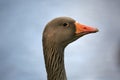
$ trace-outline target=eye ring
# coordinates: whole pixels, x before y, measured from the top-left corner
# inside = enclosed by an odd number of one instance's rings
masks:
[[[65,27],[68,27],[69,25],[69,23],[63,23],[64,28]]]

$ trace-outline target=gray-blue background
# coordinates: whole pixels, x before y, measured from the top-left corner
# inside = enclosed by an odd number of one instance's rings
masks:
[[[100,31],[98,33],[94,34],[87,35],[76,41],[72,43],[68,46],[67,47],[65,51],[65,63],[68,80],[120,80],[120,45],[120,0],[0,0],[0,80],[46,80],[46,75],[43,56],[42,49],[42,43],[41,39],[42,37],[42,32],[46,23],[50,20],[56,17],[61,16],[69,16],[75,19],[81,23],[99,28]]]

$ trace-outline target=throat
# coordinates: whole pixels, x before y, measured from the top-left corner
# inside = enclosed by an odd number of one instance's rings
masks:
[[[46,44],[48,45],[43,44],[43,48],[44,54],[45,63],[47,75],[48,80],[67,80],[66,77],[66,75],[64,63],[64,48],[53,44],[52,45]]]

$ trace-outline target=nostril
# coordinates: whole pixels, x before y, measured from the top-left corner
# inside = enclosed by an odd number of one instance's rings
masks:
[[[85,27],[83,27],[83,29],[88,29]]]

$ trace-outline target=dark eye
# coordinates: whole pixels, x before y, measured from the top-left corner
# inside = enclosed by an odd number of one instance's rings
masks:
[[[64,25],[65,27],[70,25],[68,24],[70,23],[63,23],[63,27]]]

